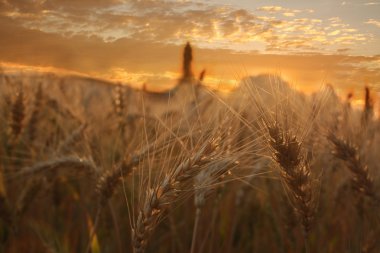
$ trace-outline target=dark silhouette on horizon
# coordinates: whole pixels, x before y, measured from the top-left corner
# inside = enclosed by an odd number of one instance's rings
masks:
[[[206,72],[206,69],[203,69],[199,76],[199,81],[202,82],[204,80]]]
[[[194,76],[192,70],[192,63],[193,57],[192,52],[192,48],[189,42],[187,42],[183,53],[183,72],[182,81],[188,81],[192,79],[193,79]]]
[[[370,120],[372,119],[374,112],[373,100],[371,96],[370,88],[367,86],[365,86],[365,100],[363,116],[363,124],[367,125]]]

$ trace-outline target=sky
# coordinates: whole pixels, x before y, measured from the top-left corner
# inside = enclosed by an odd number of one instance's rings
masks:
[[[194,53],[193,69],[196,76],[206,68],[206,84],[215,87],[232,87],[246,76],[267,73],[279,74],[297,88],[309,92],[319,89],[322,84],[328,83],[341,93],[362,90],[365,84],[380,92],[380,0],[320,0],[316,1],[294,0],[279,1],[275,0],[208,0],[201,1],[169,0],[0,0],[0,60],[2,68],[34,66],[38,69],[58,69],[128,83],[136,87],[145,86],[153,90],[163,90],[176,84],[181,70],[181,59],[183,46],[188,41],[192,44]]]

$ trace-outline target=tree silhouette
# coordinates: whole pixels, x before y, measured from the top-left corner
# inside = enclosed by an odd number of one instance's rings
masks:
[[[182,79],[184,80],[188,80],[192,78],[193,78],[193,73],[191,68],[191,64],[193,59],[192,52],[192,48],[189,42],[187,42],[185,48],[184,47],[183,60],[183,75]]]

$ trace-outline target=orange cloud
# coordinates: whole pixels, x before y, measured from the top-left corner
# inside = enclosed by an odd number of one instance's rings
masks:
[[[374,86],[379,85],[380,76],[380,64],[378,56],[365,57],[346,55],[355,49],[356,45],[365,45],[372,37],[345,23],[338,17],[323,20],[306,16],[312,10],[295,10],[278,6],[264,7],[255,12],[232,7],[182,1],[138,1],[132,0],[127,2],[115,0],[103,1],[94,0],[78,1],[16,1],[0,1],[0,60],[4,61],[37,66],[50,66],[131,83],[137,87],[145,83],[157,89],[163,89],[174,85],[180,70],[182,44],[189,38],[195,47],[195,72],[199,73],[203,68],[207,69],[206,82],[213,86],[222,85],[232,85],[245,76],[273,72],[280,73],[287,79],[308,91],[318,86],[323,82],[329,82],[342,89],[349,89],[366,84]]]
[[[189,39],[210,48],[228,48],[236,50],[245,49],[273,52],[296,52],[309,51],[330,53],[340,49],[338,45],[356,47],[357,42],[365,43],[371,40],[371,36],[357,31],[337,17],[325,20],[306,17],[313,11],[308,9],[302,10],[286,8],[279,6],[265,6],[258,8],[257,12],[226,6],[215,5],[185,1],[141,1],[133,0],[125,2],[120,0],[99,1],[95,0],[76,1],[72,0],[68,1],[39,1],[27,2],[18,0],[5,2],[0,9],[3,15],[10,18],[24,27],[30,29],[34,29],[49,33],[57,33],[67,37],[74,36],[96,36],[107,42],[111,42],[124,38],[131,38],[177,44]]]

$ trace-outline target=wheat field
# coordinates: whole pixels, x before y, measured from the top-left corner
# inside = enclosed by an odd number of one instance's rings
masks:
[[[364,108],[353,108],[350,101],[339,98],[332,87],[327,85],[311,95],[305,95],[295,90],[278,76],[264,75],[243,79],[237,89],[228,93],[220,93],[203,86],[200,80],[190,79],[182,81],[175,91],[165,94],[154,94],[120,85],[79,77],[52,75],[9,75],[2,73],[0,81],[0,137],[0,251],[9,253],[68,252],[116,253],[131,252],[328,252],[380,252],[379,152],[380,144],[380,121],[374,115],[374,104],[371,98],[371,90],[367,88]]]

